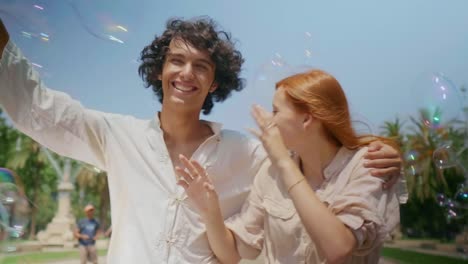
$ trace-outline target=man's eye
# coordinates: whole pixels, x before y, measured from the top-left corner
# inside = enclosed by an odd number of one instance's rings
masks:
[[[207,71],[208,69],[208,67],[202,64],[198,64],[194,66],[201,71]]]
[[[170,62],[174,64],[179,65],[183,63],[184,62],[180,59],[174,59],[176,58],[170,60]]]

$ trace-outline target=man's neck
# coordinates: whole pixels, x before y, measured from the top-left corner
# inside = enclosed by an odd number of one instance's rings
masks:
[[[200,121],[199,117],[199,113],[186,113],[180,112],[166,111],[162,110],[159,114],[161,127],[164,133],[164,137],[167,144],[169,141],[173,143],[180,144],[189,143],[200,139],[206,137],[207,131],[210,129]]]

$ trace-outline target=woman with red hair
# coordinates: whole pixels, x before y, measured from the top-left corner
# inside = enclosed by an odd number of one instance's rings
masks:
[[[389,139],[371,135],[360,136],[353,130],[347,99],[338,81],[332,75],[320,70],[313,70],[285,78],[276,84],[272,114],[255,105],[252,113],[260,129],[251,131],[261,140],[270,160],[256,178],[250,194],[241,212],[224,223],[214,187],[203,167],[198,162],[180,158],[188,170],[176,169],[183,179],[178,183],[184,187],[191,202],[195,205],[206,225],[209,242],[218,259],[224,263],[237,262],[241,258],[255,258],[263,249],[267,263],[378,263],[379,251],[386,236],[399,223],[399,202],[396,185],[388,189],[381,188],[384,179],[371,176],[370,171],[364,164],[368,145],[376,139],[392,145]]]

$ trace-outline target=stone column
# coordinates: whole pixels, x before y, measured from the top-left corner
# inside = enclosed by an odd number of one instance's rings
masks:
[[[58,187],[58,209],[52,221],[47,225],[46,229],[38,233],[37,237],[41,244],[45,246],[57,246],[69,248],[73,247],[76,241],[74,238],[73,232],[75,228],[75,219],[71,213],[71,206],[70,195],[74,188],[73,184],[70,182],[71,166],[71,161],[66,158],[62,177]]]

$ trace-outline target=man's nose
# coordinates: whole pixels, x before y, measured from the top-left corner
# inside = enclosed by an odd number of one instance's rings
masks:
[[[193,68],[191,64],[190,63],[186,63],[183,67],[183,68],[181,72],[182,78],[186,80],[190,80],[193,79],[194,75],[193,72]]]

